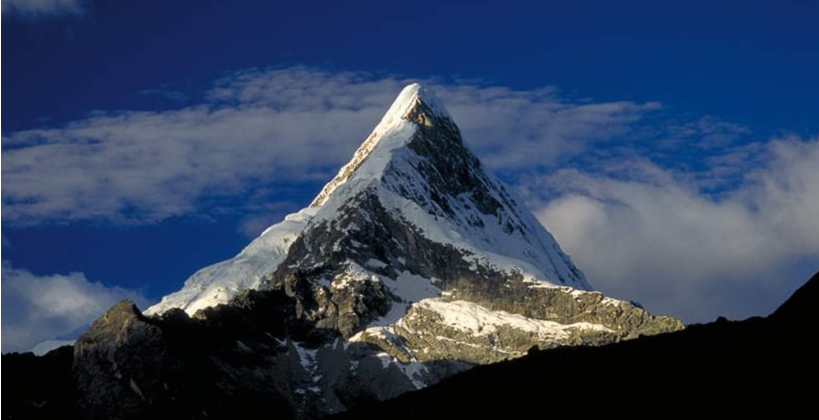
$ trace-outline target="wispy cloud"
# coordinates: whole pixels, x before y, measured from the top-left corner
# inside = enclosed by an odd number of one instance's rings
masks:
[[[627,166],[632,170],[597,173],[575,170],[563,170],[554,175],[530,179],[525,190],[532,203],[540,209],[538,216],[585,271],[595,286],[615,296],[642,300],[652,309],[681,316],[690,321],[705,321],[722,314],[738,318],[769,313],[819,266],[819,165],[819,139],[786,138],[773,141],[758,150],[754,159],[765,164],[744,173],[742,184],[725,195],[715,197],[703,192],[696,182],[655,166],[650,161],[631,161]],[[726,161],[732,161],[728,151]]]
[[[138,91],[139,95],[146,97],[159,97],[173,102],[182,103],[187,102],[189,99],[188,95],[180,91],[173,90],[162,88],[155,88],[151,89],[145,89]]]
[[[3,261],[2,268],[2,352],[17,351],[29,351],[37,345],[71,333],[91,322],[119,300],[129,298],[144,308],[148,302],[140,293],[119,287],[112,287],[90,281],[81,273],[58,274],[42,276],[36,275],[27,270],[12,267],[8,262]]]
[[[357,73],[332,73],[304,68],[277,70],[254,70],[235,73],[214,83],[204,103],[162,112],[103,112],[58,128],[30,130],[14,133],[3,139],[3,198],[4,222],[20,225],[85,220],[102,220],[117,223],[154,223],[173,216],[209,211],[203,203],[214,203],[210,198],[249,195],[274,182],[325,180],[343,163],[370,131],[402,87],[412,80]],[[517,171],[553,165],[556,161],[582,153],[591,145],[625,134],[643,115],[659,108],[659,103],[575,103],[559,98],[552,89],[517,91],[503,87],[430,83],[447,104],[469,142],[493,169]]]
[[[82,13],[84,9],[84,0],[2,0],[2,12],[4,16],[15,16],[25,18],[36,18],[51,17],[65,15],[74,15]]]

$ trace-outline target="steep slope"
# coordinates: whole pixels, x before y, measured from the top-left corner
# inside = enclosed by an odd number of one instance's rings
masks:
[[[284,222],[272,226],[233,259],[200,270],[189,279],[182,290],[166,297],[145,313],[160,313],[174,307],[182,308],[192,315],[196,310],[226,302],[242,290],[259,288],[261,277],[280,265],[294,241],[305,229],[314,232],[327,229],[327,223],[345,217],[351,208],[367,200],[375,200],[392,219],[407,226],[430,241],[452,247],[466,263],[494,270],[518,269],[532,280],[590,290],[589,286],[582,274],[561,250],[554,239],[500,182],[482,169],[480,162],[464,145],[457,127],[434,95],[415,83],[404,89],[371,134],[356,151],[353,158],[322,190],[308,208],[287,217]],[[360,226],[352,225],[341,228],[350,230]],[[359,266],[366,267],[366,261],[359,261]]]
[[[173,308],[183,309],[191,315],[199,310],[227,302],[245,289],[258,289],[262,276],[275,270],[284,258],[290,246],[314,213],[315,208],[306,208],[299,212],[286,216],[285,220],[268,228],[234,258],[203,268],[192,275],[185,283],[183,288],[179,291],[164,297],[160,302],[144,311],[148,315],[163,313]]]

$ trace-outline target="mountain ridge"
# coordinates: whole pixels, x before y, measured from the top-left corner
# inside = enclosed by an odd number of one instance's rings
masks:
[[[348,412],[334,415],[333,419],[403,418],[464,416],[529,416],[543,412],[554,414],[614,414],[626,412],[644,416],[668,413],[694,414],[706,411],[716,414],[781,414],[804,415],[811,407],[813,392],[811,384],[819,370],[814,340],[804,335],[819,319],[812,307],[803,303],[817,300],[819,271],[771,315],[730,322],[722,318],[710,323],[693,325],[682,331],[611,344],[603,347],[569,346],[544,351],[532,347],[522,358],[474,368],[419,391],[407,393],[385,402],[367,401]],[[81,411],[77,404],[79,396],[75,387],[74,347],[62,346],[42,356],[15,353],[2,355],[6,367],[4,378],[15,385],[3,387],[3,418],[59,419],[95,418]],[[210,399],[200,394],[193,394],[198,405],[190,408],[183,400],[176,409],[161,406],[161,401],[155,400],[159,412],[154,412],[154,418],[204,418],[201,409],[224,406],[223,411],[211,411],[209,418],[268,418],[273,415],[292,419],[292,412],[274,404],[264,405],[239,393],[232,399]],[[182,345],[190,339],[211,341],[212,347],[227,338],[194,332],[175,339],[175,345]],[[140,318],[132,303],[124,302],[112,308],[128,317]],[[183,311],[177,309],[162,317],[188,323]],[[241,296],[252,308],[253,295],[270,293],[249,290]],[[259,322],[276,322],[268,311],[261,311]],[[252,312],[233,310],[233,316],[253,317]],[[146,414],[144,406],[135,415],[110,418],[137,418]],[[142,399],[128,387],[131,399]],[[218,324],[233,325],[226,317]]]
[[[434,94],[418,85],[406,86],[359,150],[307,207],[266,230],[234,258],[198,271],[177,291],[143,313],[130,302],[121,302],[98,319],[75,343],[69,385],[78,397],[77,413],[95,419],[149,417],[199,418],[228,417],[247,410],[305,419],[341,412],[369,401],[388,399],[432,384],[475,366],[521,357],[534,345],[544,349],[570,345],[602,345],[685,328],[679,319],[653,315],[629,302],[609,298],[591,289],[583,274],[514,193],[487,171],[468,148],[455,122]]]

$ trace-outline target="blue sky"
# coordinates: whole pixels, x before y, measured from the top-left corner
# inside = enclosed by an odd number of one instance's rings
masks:
[[[812,164],[819,156],[819,82],[818,3],[805,2],[598,2],[494,4],[277,2],[155,2],[45,0],[31,1],[4,0],[2,23],[3,351],[25,349],[43,340],[69,335],[125,295],[147,305],[174,290],[196,269],[232,256],[267,225],[304,206],[362,141],[403,85],[416,80],[432,86],[450,109],[473,149],[493,171],[523,194],[532,209],[599,289],[616,297],[639,300],[651,310],[699,323],[723,314],[736,318],[765,314],[819,267],[819,172]]]

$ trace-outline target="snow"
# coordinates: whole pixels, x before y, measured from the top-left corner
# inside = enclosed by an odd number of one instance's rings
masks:
[[[381,280],[380,276],[372,273],[355,263],[350,262],[344,272],[336,277],[331,284],[332,289],[343,289],[349,286],[351,282],[363,282],[367,281],[376,282],[380,282]]]
[[[617,307],[623,303],[627,303],[625,301],[603,296],[601,292],[595,291],[580,290],[568,287],[557,287],[553,285],[530,280],[528,286],[531,288],[557,288],[567,293],[576,299],[579,299],[589,294],[597,295],[601,297],[600,303],[606,306],[612,306]]]
[[[338,175],[325,186],[311,204],[311,206],[321,206],[337,188],[347,182],[356,169],[360,166],[365,159],[371,158],[373,150],[386,139],[392,139],[406,133],[405,129],[414,132],[415,127],[405,119],[407,115],[421,99],[436,113],[448,117],[448,113],[433,94],[419,84],[413,83],[403,89],[370,135],[355,152],[352,160],[340,169]]]
[[[387,369],[392,362],[393,362],[393,358],[387,353],[383,352],[376,353],[376,357],[380,360],[382,364],[382,368]]]
[[[433,241],[452,245],[474,255],[466,258],[474,263],[508,272],[518,270],[526,279],[558,285],[560,279],[571,282],[572,286],[583,289],[590,289],[584,278],[573,278],[567,265],[568,258],[559,254],[553,239],[537,221],[527,220],[527,229],[536,240],[529,241],[516,231],[511,235],[503,231],[502,226],[491,216],[482,214],[473,207],[467,209],[457,199],[449,203],[456,215],[472,214],[476,218],[483,220],[483,228],[434,216],[414,202],[403,197],[387,188],[378,188],[382,203],[386,203],[406,220],[423,232],[424,236]],[[518,214],[529,214],[526,210],[517,210]]]
[[[382,261],[374,259],[371,259],[367,261],[365,265],[375,268],[383,268],[387,266],[387,264]]]
[[[399,297],[405,302],[410,303],[419,301],[427,298],[441,296],[441,290],[432,284],[438,281],[435,279],[428,279],[411,273],[407,271],[402,271],[395,280],[387,279],[385,282],[392,292]]]
[[[238,348],[242,351],[246,353],[252,353],[253,351],[243,342],[239,340],[237,340],[236,343]]]
[[[290,246],[312,217],[317,209],[308,208],[287,216],[285,220],[266,229],[258,238],[253,241],[234,258],[209,266],[198,271],[187,280],[181,290],[166,296],[158,303],[144,311],[149,315],[162,313],[172,308],[181,308],[192,316],[197,310],[227,302],[243,290],[258,288],[262,276],[273,271],[285,257]]]
[[[428,298],[441,296],[441,290],[433,285],[436,279],[428,279],[411,273],[406,271],[400,273],[394,280],[388,277],[368,273],[355,264],[351,264],[350,272],[351,271],[356,273],[349,278],[356,279],[368,279],[372,281],[379,281],[385,284],[386,286],[399,300],[392,302],[391,307],[387,314],[371,322],[368,326],[374,327],[391,325],[403,317],[412,303]],[[335,287],[345,287],[346,284],[339,283],[332,285]]]
[[[321,380],[322,376],[319,372],[319,369],[317,359],[318,348],[314,349],[303,348],[300,344],[294,342],[293,345],[299,357],[302,366],[309,376],[310,382],[316,384]]]
[[[420,389],[426,386],[426,384],[422,379],[424,374],[428,372],[428,368],[421,362],[417,362],[401,363],[387,353],[383,352],[380,352],[375,355],[381,362],[383,369],[388,369],[392,364],[408,378],[416,389]],[[356,369],[358,364],[356,362]]]
[[[443,323],[451,327],[475,335],[487,335],[495,333],[502,326],[507,326],[519,330],[532,333],[543,339],[555,339],[568,338],[571,330],[592,330],[604,332],[613,332],[608,328],[602,325],[583,322],[568,324],[562,324],[553,321],[534,319],[502,311],[493,311],[477,304],[465,301],[446,301],[439,299],[426,299],[417,303],[418,307],[434,312],[441,316]]]
[[[422,363],[418,362],[411,362],[405,364],[401,363],[397,364],[398,367],[411,382],[416,389],[420,389],[425,387],[426,383],[422,381],[423,375],[428,372],[428,368]]]

